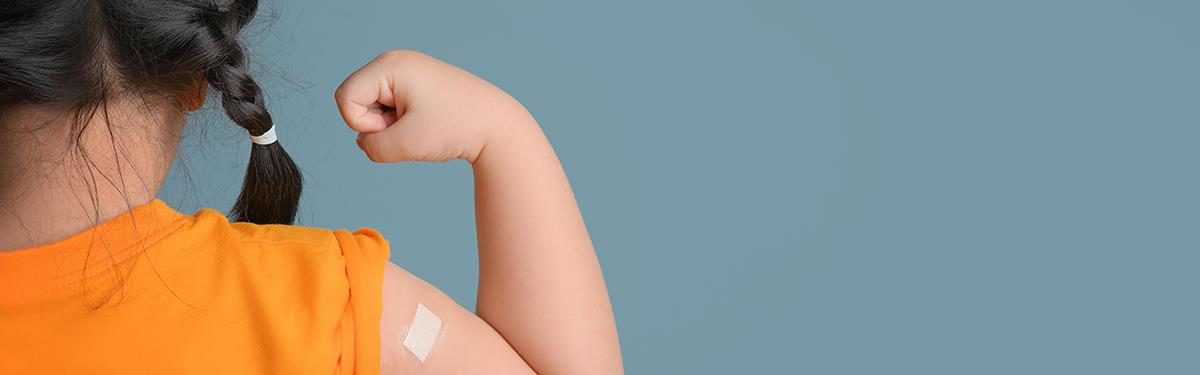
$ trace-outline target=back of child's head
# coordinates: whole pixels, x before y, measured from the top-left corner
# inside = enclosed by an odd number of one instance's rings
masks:
[[[4,0],[0,5],[0,113],[21,106],[38,106],[71,114],[70,131],[75,141],[92,118],[106,114],[106,104],[118,98],[135,97],[149,103],[156,103],[188,110],[191,104],[181,99],[210,85],[220,97],[225,112],[232,121],[255,136],[267,133],[274,125],[259,86],[250,73],[245,50],[237,36],[256,14],[258,0]],[[253,144],[245,181],[231,214],[235,221],[290,224],[294,220],[301,192],[301,176],[295,164],[278,141],[267,144]]]

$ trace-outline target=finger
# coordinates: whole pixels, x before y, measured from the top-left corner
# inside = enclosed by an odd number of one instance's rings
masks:
[[[388,162],[411,161],[416,160],[416,153],[413,147],[414,141],[410,139],[411,126],[405,126],[405,123],[411,122],[413,115],[409,115],[401,118],[392,126],[378,132],[359,132],[356,142],[369,159],[375,162]]]
[[[360,117],[366,121],[381,122],[386,126],[390,126],[398,120],[398,114],[395,108],[390,107],[380,104],[376,104],[368,107],[367,115]]]
[[[395,97],[388,70],[384,68],[383,64],[377,59],[359,69],[350,75],[338,88],[335,92],[335,100],[342,118],[351,129],[357,132],[376,132],[381,131],[391,125],[401,115],[403,110]]]

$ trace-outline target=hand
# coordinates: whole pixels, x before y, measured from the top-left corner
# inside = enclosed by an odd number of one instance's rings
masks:
[[[509,95],[493,85],[459,68],[419,52],[408,50],[393,50],[379,56],[349,76],[335,92],[335,99],[345,122],[358,134],[357,143],[371,161],[378,162],[420,161],[437,162],[462,159],[474,164],[486,143],[515,120],[528,115],[527,111]]]

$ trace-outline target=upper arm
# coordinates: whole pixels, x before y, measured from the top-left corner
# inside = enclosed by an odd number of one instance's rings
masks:
[[[497,374],[530,374],[534,372],[497,332],[491,326],[474,314],[466,310],[439,290],[389,261],[385,266],[382,290],[382,313],[380,325],[381,370],[382,374],[408,374],[413,373],[446,374],[482,373]],[[423,361],[404,343],[409,333],[414,335],[413,342],[425,338],[432,338],[432,348]],[[423,305],[433,317],[426,313],[419,320],[417,329],[413,330],[414,318],[417,314],[418,305]],[[420,344],[412,343],[419,351]]]

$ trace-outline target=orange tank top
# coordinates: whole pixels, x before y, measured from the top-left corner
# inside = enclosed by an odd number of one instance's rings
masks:
[[[389,256],[389,245],[375,230],[363,229],[354,232],[281,225],[232,224],[221,214],[208,208],[191,215],[180,214],[158,199],[66,239],[34,248],[0,253],[0,374],[50,373],[193,374],[378,374],[382,273]]]

